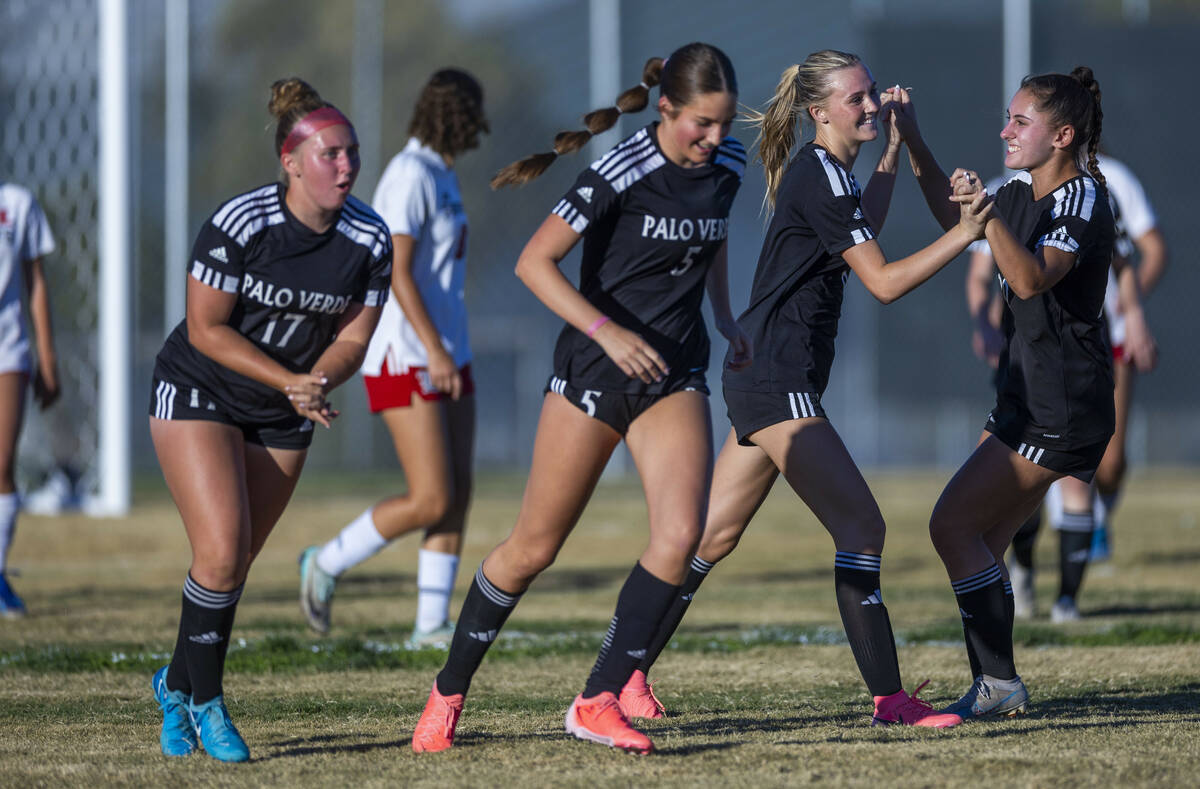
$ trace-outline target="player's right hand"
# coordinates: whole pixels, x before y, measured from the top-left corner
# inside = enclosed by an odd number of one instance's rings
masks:
[[[592,337],[627,376],[637,378],[647,384],[661,381],[670,372],[665,362],[655,349],[651,346],[638,334],[621,327],[612,320],[601,326]]]
[[[337,416],[338,412],[330,407],[325,398],[328,379],[322,372],[315,371],[311,373],[294,374],[289,382],[284,386],[283,391],[297,413],[328,428],[331,424],[331,420]]]

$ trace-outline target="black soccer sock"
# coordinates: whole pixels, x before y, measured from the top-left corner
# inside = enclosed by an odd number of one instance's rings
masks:
[[[443,695],[466,694],[473,676],[500,630],[519,601],[521,594],[512,594],[499,589],[486,578],[481,564],[477,570],[462,607],[445,665],[436,678],[438,691]]]
[[[837,601],[846,635],[861,674],[873,696],[888,696],[902,689],[894,638],[887,609],[883,603],[880,588],[880,572],[881,556],[839,551],[835,555],[834,579]]]
[[[649,645],[645,656],[637,668],[647,674],[674,634],[687,611],[698,588],[716,563],[708,562],[696,556],[692,560],[688,575],[659,624]]]
[[[1034,561],[1034,550],[1036,538],[1042,522],[1042,508],[1040,504],[1036,511],[1027,519],[1014,536],[1012,541],[1013,557],[1018,564],[1027,569],[1032,569]]]
[[[194,580],[189,574],[185,580],[181,618],[181,631],[184,637],[183,650],[193,703],[199,705],[223,694],[222,684],[225,659],[238,601],[242,592],[242,585],[231,591],[220,592],[206,589]]]
[[[606,691],[618,694],[646,655],[648,646],[655,634],[656,629],[677,596],[679,587],[655,577],[638,563],[633,568],[619,594],[615,612],[582,696],[587,699]]]
[[[982,667],[967,628],[966,619],[963,619],[963,629],[967,655],[972,679],[982,675]],[[1004,598],[1004,611],[1007,622],[1010,641],[1015,621],[1015,603],[1011,583],[1007,580],[1003,580]]]
[[[181,613],[180,621],[176,644],[169,664],[165,679],[167,689],[173,691],[180,691],[189,696],[192,694],[192,688],[191,681],[188,675],[186,659],[186,636],[184,618]],[[187,602],[185,597],[181,606]]]
[[[999,567],[994,564],[984,570],[952,583],[962,618],[969,654],[973,651],[979,663],[979,672],[1000,680],[1016,678],[1013,654],[1011,616]]]
[[[1092,509],[1081,512],[1064,511],[1059,531],[1060,543],[1060,597],[1066,597],[1074,600],[1078,595],[1089,559],[1094,525]]]

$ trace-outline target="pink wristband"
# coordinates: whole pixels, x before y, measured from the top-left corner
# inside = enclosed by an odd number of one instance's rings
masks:
[[[602,315],[593,322],[587,330],[587,335],[590,339],[594,336],[595,332],[605,324],[610,321],[610,316]]]

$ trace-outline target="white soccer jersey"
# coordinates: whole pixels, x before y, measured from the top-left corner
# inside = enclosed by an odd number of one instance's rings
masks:
[[[468,225],[456,175],[439,154],[415,138],[410,138],[405,148],[389,162],[374,193],[373,206],[388,225],[393,235],[409,235],[415,239],[411,271],[423,303],[445,347],[460,368],[471,360],[464,293],[465,281],[465,259]],[[428,353],[411,323],[404,314],[394,294],[390,292],[378,326],[371,340],[362,370],[365,375],[380,375],[385,360],[391,373],[400,373],[411,367],[427,367]]]
[[[1153,210],[1141,184],[1126,165],[1110,157],[1101,154],[1098,158],[1099,167],[1106,180],[1115,219],[1117,235],[1115,249],[1117,254],[1127,257],[1132,256],[1136,249],[1134,242],[1158,224]],[[1119,287],[1114,273],[1110,267],[1105,306],[1109,322],[1110,340],[1115,347],[1125,342],[1125,319],[1121,313],[1119,301]]]
[[[0,372],[30,371],[29,341],[22,314],[22,301],[25,288],[23,280],[23,264],[27,261],[50,254],[55,250],[55,242],[44,214],[30,191],[16,184],[0,182]]]

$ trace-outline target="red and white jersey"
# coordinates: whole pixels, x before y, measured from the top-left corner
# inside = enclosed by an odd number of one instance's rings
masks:
[[[46,218],[32,193],[22,186],[0,181],[0,372],[30,370],[29,343],[21,308],[25,286],[23,280],[23,263],[50,254],[55,250],[55,242]]]
[[[1105,155],[1099,155],[1098,160],[1100,169],[1105,177],[1116,224],[1115,253],[1130,258],[1136,250],[1134,241],[1157,226],[1156,216],[1141,184],[1126,165]],[[1109,322],[1110,340],[1114,346],[1123,345],[1125,338],[1125,320],[1121,312],[1119,301],[1119,290],[1115,275],[1110,266],[1105,308]]]
[[[415,138],[410,138],[405,148],[390,161],[378,184],[373,197],[373,207],[387,223],[393,235],[409,235],[415,240],[411,270],[423,304],[440,336],[442,344],[460,369],[471,360],[464,293],[468,224],[456,175],[439,154]],[[392,372],[429,365],[427,350],[401,308],[394,293],[390,292],[378,326],[371,340],[361,371],[367,375],[379,375],[385,360]]]

